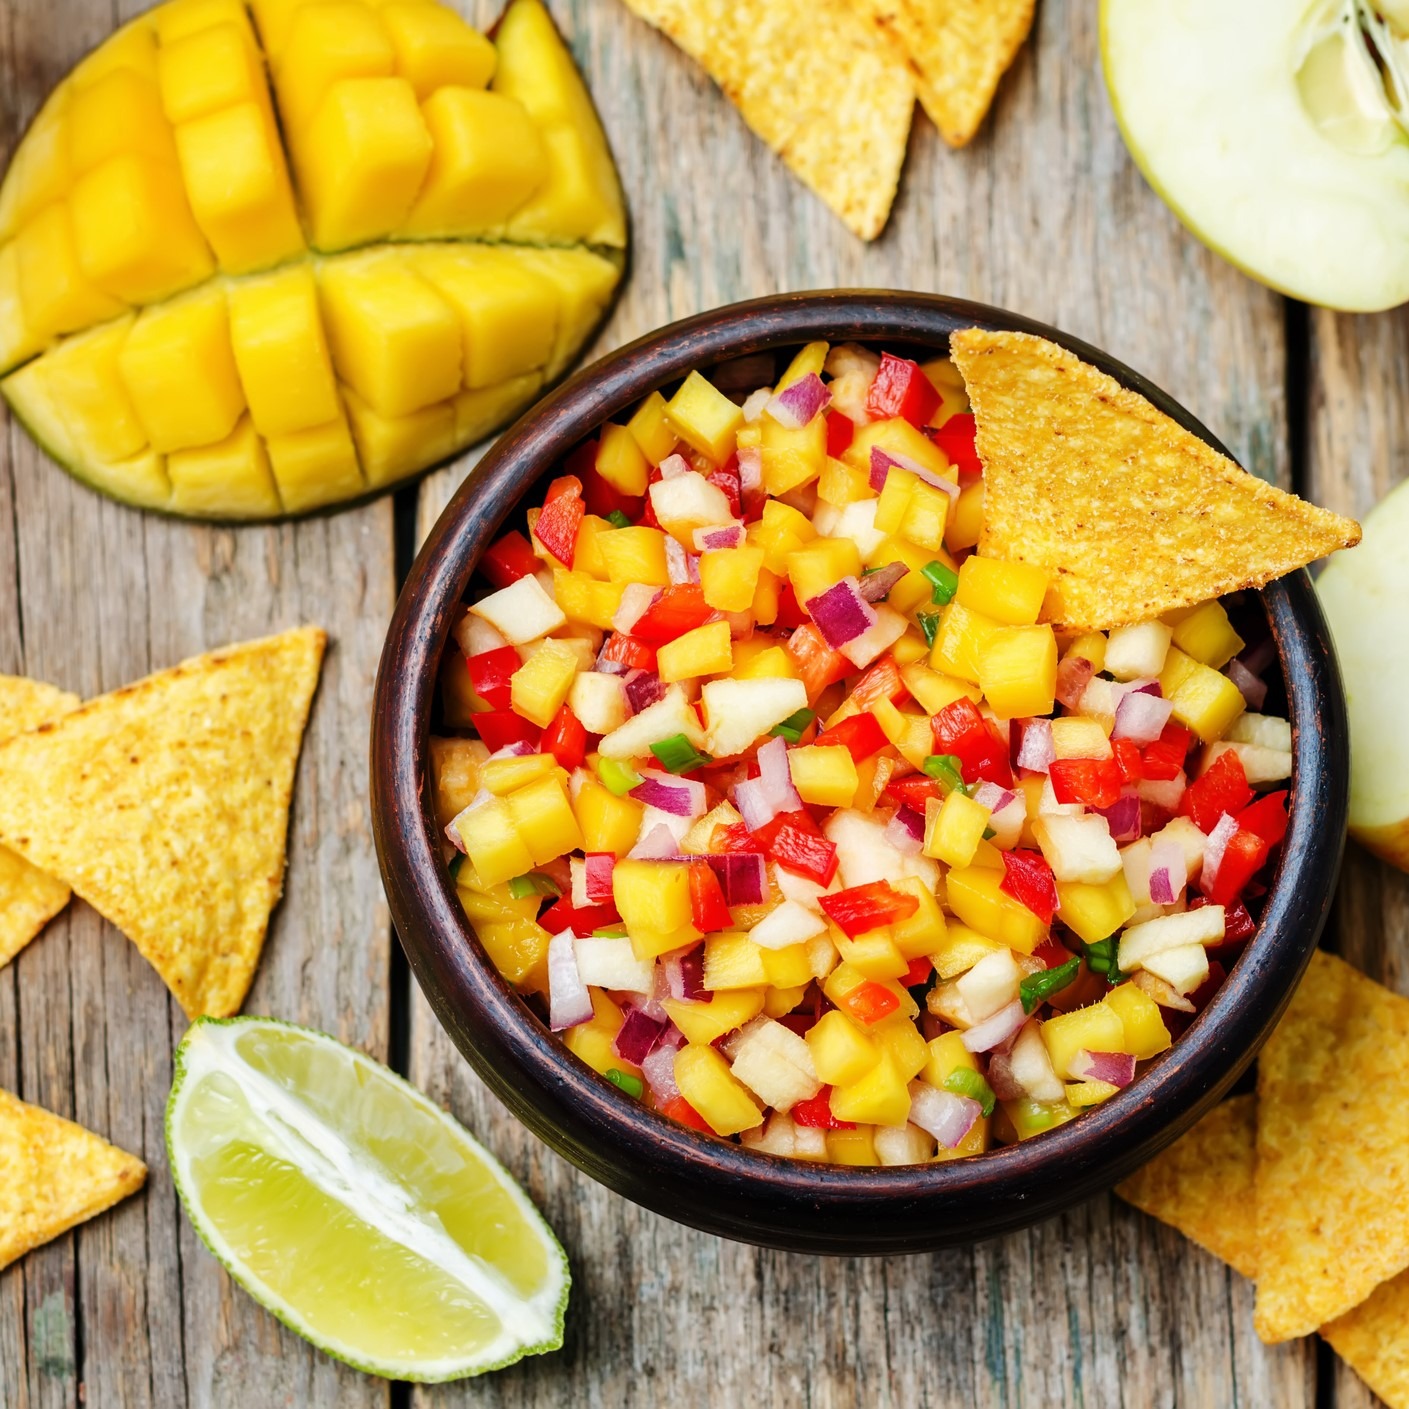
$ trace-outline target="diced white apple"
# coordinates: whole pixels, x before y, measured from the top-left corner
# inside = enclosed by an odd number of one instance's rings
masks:
[[[1113,752],[1106,729],[1097,720],[1079,716],[1068,716],[1052,720],[1052,737],[1054,753],[1057,760],[1074,759],[1102,760],[1112,756]]]
[[[819,898],[825,894],[834,893],[842,888],[840,876],[835,876],[829,886],[824,887],[814,880],[797,874],[784,867],[774,864],[770,869],[773,882],[785,899],[793,901],[814,912],[820,912]]]
[[[573,683],[568,698],[569,707],[589,734],[606,735],[623,725],[630,716],[628,704],[622,677],[587,669],[578,674]]]
[[[775,1111],[763,1125],[741,1133],[740,1142],[745,1148],[761,1153],[784,1157],[796,1157],[796,1135],[797,1127],[790,1114]]]
[[[586,864],[582,858],[575,856],[569,858],[570,892],[571,905],[575,908],[585,908],[593,904],[587,894],[586,885]]]
[[[844,886],[848,888],[879,880],[892,882],[909,877],[917,878],[931,893],[937,889],[940,872],[937,862],[920,854],[907,855],[898,851],[885,837],[886,822],[852,809],[838,809],[823,827],[824,835],[837,846],[839,870]]]
[[[876,620],[865,632],[839,647],[840,653],[859,669],[866,667],[892,646],[906,631],[908,624],[904,617],[884,603],[878,603],[874,608]]]
[[[981,1022],[1018,998],[1021,975],[1010,950],[1000,949],[984,956],[954,983],[975,1023]]]
[[[1183,945],[1215,943],[1223,938],[1227,926],[1224,906],[1208,905],[1192,911],[1164,916],[1128,928],[1121,934],[1117,962],[1122,971],[1128,973],[1142,967],[1149,957]]]
[[[1206,949],[1201,942],[1178,946],[1150,955],[1143,960],[1143,969],[1166,981],[1182,997],[1194,992],[1208,978],[1209,966]]]
[[[486,620],[467,610],[456,627],[454,633],[457,643],[467,657],[501,648],[509,644],[505,636]]]
[[[785,900],[753,927],[749,934],[750,939],[764,949],[779,950],[803,943],[826,931],[826,922],[820,914],[793,900]]]
[[[1242,743],[1258,745],[1265,748],[1289,752],[1292,748],[1292,730],[1288,719],[1251,712],[1243,712],[1231,725],[1224,736],[1228,740]]]
[[[1179,993],[1167,982],[1142,968],[1131,975],[1131,982],[1142,990],[1158,1005],[1172,1010],[1190,1013],[1195,1012],[1195,1007],[1189,999]]]
[[[1043,1102],[1053,1102],[1063,1100],[1066,1088],[1057,1076],[1041,1033],[1040,1024],[1030,1019],[1020,1031],[1009,1053],[1009,1069],[1012,1076],[1023,1088],[1032,1099]]]
[[[1290,751],[1265,747],[1257,744],[1223,740],[1211,744],[1205,752],[1199,774],[1206,772],[1223,753],[1232,752],[1238,757],[1248,783],[1254,786],[1282,781],[1291,777],[1293,757]]]
[[[692,471],[672,478],[660,480],[650,486],[649,495],[652,507],[660,526],[692,551],[694,530],[732,518],[729,501],[721,489],[697,472]]]
[[[1184,857],[1188,883],[1192,884],[1197,880],[1202,870],[1206,840],[1204,833],[1189,818],[1175,817],[1149,839],[1152,846],[1166,840],[1179,846]]]
[[[907,1123],[900,1126],[877,1126],[873,1138],[875,1151],[882,1166],[889,1167],[928,1163],[936,1153],[937,1143],[934,1137],[913,1124]]]
[[[584,937],[574,939],[573,946],[579,973],[584,985],[645,994],[652,991],[655,964],[650,960],[640,960],[635,956],[630,940],[626,938]]]
[[[1026,795],[1019,789],[1003,807],[989,814],[988,829],[993,833],[989,839],[999,850],[1011,850],[1017,847],[1027,820]]]
[[[798,1101],[811,1099],[821,1090],[822,1084],[815,1071],[809,1046],[803,1038],[771,1018],[753,1024],[733,1054],[731,1070],[734,1076],[768,1105],[779,1111],[789,1111]]]
[[[1151,859],[1153,842],[1151,838],[1142,838],[1123,847],[1118,851],[1125,881],[1131,897],[1138,907],[1150,904],[1149,884],[1152,867]]]
[[[1078,702],[1078,710],[1081,716],[1092,718],[1109,728],[1113,726],[1118,701],[1115,683],[1097,675],[1088,682]]]
[[[1163,669],[1172,637],[1172,628],[1157,620],[1117,627],[1109,633],[1103,669],[1118,680],[1127,681],[1143,677],[1157,677]]]
[[[1111,836],[1107,819],[1097,814],[1041,817],[1033,825],[1033,833],[1057,881],[1101,884],[1112,879],[1122,868],[1122,856]]]
[[[929,1012],[961,1030],[967,1030],[975,1026],[977,1021],[957,987],[957,980],[935,984],[926,997],[926,1006]]]
[[[825,370],[831,380],[829,384],[834,409],[845,415],[857,425],[866,425],[872,419],[867,408],[870,389],[879,366],[879,357],[855,344],[842,344],[833,347],[828,354]]]
[[[650,745],[683,733],[695,748],[704,746],[704,734],[699,725],[698,717],[678,685],[671,685],[663,698],[631,718],[600,741],[599,752],[603,757],[618,759],[650,757]]]
[[[536,640],[565,625],[567,618],[535,576],[526,576],[507,586],[490,594],[471,606],[470,610],[473,615],[489,623],[510,644],[519,645]]]
[[[791,715],[807,706],[806,688],[800,680],[786,678],[724,679],[708,681],[701,691],[708,725],[704,746],[716,759],[742,754],[754,741]]]
[[[875,498],[854,501],[843,507],[828,535],[834,537],[848,538],[855,542],[864,561],[868,561],[888,535],[874,527],[879,501]],[[881,562],[876,566],[885,567],[887,563]]]
[[[683,851],[683,841],[693,825],[692,818],[678,815],[646,804],[643,808],[637,839],[639,844],[658,827],[664,827],[674,840],[677,848]]]

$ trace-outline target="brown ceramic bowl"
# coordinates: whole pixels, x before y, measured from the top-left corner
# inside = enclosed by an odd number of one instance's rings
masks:
[[[1034,332],[1055,340],[1140,393],[1215,447],[1209,432],[1168,396],[1098,350],[1053,330],[992,308],[911,292],[837,291],[771,297],[702,314],[655,332],[582,371],[535,408],[497,443],[449,504],[417,559],[392,620],[377,683],[371,747],[373,820],[382,873],[396,928],[417,978],[455,1044],[512,1112],[555,1150],[608,1187],[662,1214],[720,1235],[791,1250],[845,1254],[911,1252],[970,1242],[1036,1222],[1112,1185],[1186,1131],[1243,1073],[1282,1011],[1317,942],[1329,905],[1345,832],[1348,772],[1345,709],[1335,658],[1308,576],[1299,572],[1249,599],[1252,611],[1265,615],[1276,646],[1294,733],[1295,766],[1290,829],[1258,931],[1219,992],[1173,1047],[1121,1093],[1058,1129],[1016,1145],[952,1163],[877,1169],[819,1165],[762,1155],[671,1122],[621,1092],[574,1057],[497,974],[463,913],[441,855],[427,787],[428,743],[438,665],[482,550],[576,445],[655,388],[670,388],[689,372],[753,353],[787,350],[810,340],[855,341],[931,356],[945,352],[950,332],[972,325]]]

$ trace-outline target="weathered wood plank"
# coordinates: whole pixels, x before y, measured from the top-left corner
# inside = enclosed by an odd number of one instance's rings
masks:
[[[648,1405],[696,1396],[704,1384],[718,1403],[842,1405],[1314,1404],[1315,1350],[1308,1344],[1266,1349],[1252,1336],[1250,1288],[1179,1237],[1106,1198],[1037,1229],[969,1251],[877,1264],[756,1252],[681,1229],[604,1192],[538,1146],[486,1094],[413,993],[411,1076],[465,1118],[527,1182],[568,1244],[578,1282],[563,1356],[522,1366],[472,1388],[416,1391],[416,1403],[534,1406],[559,1402],[566,1385],[584,1405]],[[600,1],[553,6],[588,74],[615,148],[634,215],[633,277],[599,346],[612,347],[676,316],[773,290],[844,285],[913,288],[977,297],[1050,320],[1107,348],[1176,394],[1263,476],[1289,480],[1284,388],[1283,304],[1208,254],[1183,232],[1133,170],[1115,130],[1099,73],[1094,6],[1043,6],[1035,40],[1002,90],[993,123],[969,151],[952,155],[918,118],[900,199],[886,235],[869,249],[854,241],[766,152],[699,71],[619,6]],[[473,459],[429,480],[420,498],[423,533]]]
[[[1308,393],[1308,491],[1319,502],[1350,515],[1363,515],[1409,472],[1409,317],[1404,311],[1372,317],[1353,317],[1316,311],[1311,317],[1312,353]],[[1409,877],[1385,865],[1352,843],[1348,848],[1332,923],[1331,943],[1358,967],[1401,993],[1409,994]],[[1380,1402],[1342,1362],[1335,1360],[1334,1399],[1340,1409],[1365,1409]]]

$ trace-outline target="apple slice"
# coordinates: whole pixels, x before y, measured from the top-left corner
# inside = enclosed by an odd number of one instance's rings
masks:
[[[1409,871],[1409,551],[1409,481],[1394,489],[1365,519],[1361,545],[1337,555],[1321,574],[1316,586],[1332,630],[1344,678],[1349,711],[1351,753],[1349,832],[1363,845],[1397,867]]]
[[[1409,73],[1409,3],[1399,0],[1373,7],[1363,0],[1101,0],[1101,39],[1107,86],[1128,148],[1147,180],[1200,240],[1254,277],[1300,300],[1352,311],[1379,311],[1409,300],[1409,133],[1406,129],[1406,77]]]

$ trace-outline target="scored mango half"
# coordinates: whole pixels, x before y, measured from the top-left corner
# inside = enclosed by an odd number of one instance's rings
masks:
[[[461,450],[512,418],[571,363],[605,312],[625,267],[626,217],[614,163],[587,89],[541,0],[511,0],[490,39],[432,0],[231,0],[169,0],[120,29],[56,87],[17,149],[0,192],[0,391],[37,440],[74,475],[115,498],[153,510],[212,519],[263,519],[313,510],[377,492]]]

